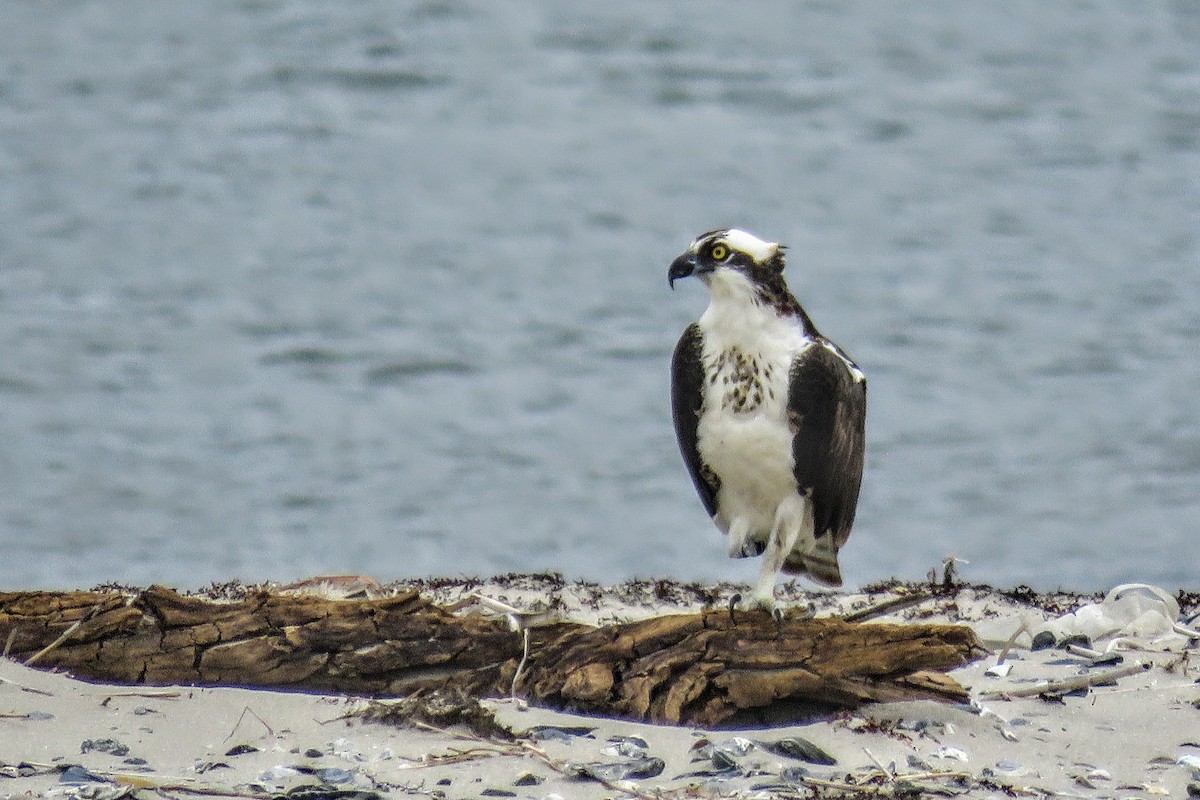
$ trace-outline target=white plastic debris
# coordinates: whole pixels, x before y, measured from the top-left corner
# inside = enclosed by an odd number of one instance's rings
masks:
[[[1082,635],[1092,642],[1115,637],[1132,638],[1159,643],[1172,636],[1186,637],[1188,632],[1177,623],[1180,611],[1178,604],[1174,597],[1160,587],[1135,583],[1120,585],[1112,589],[1101,602],[1088,604],[1073,612],[1048,621],[1032,630],[1034,636],[1044,631],[1053,635],[1057,642],[1072,636]]]
[[[1007,777],[1017,777],[1029,774],[1030,772],[1022,763],[1013,760],[1006,759],[996,762],[994,769],[996,772],[1002,774]]]
[[[349,739],[342,737],[326,744],[325,749],[331,755],[348,760],[359,761],[365,761],[364,757],[358,751],[354,745]]]
[[[615,736],[609,738],[609,744],[601,750],[601,754],[606,756],[624,758],[642,758],[648,755],[649,746],[645,739],[635,736]]]
[[[940,747],[930,755],[935,758],[956,760],[965,763],[969,761],[968,755],[964,750],[954,747],[945,745]]]
[[[743,756],[750,752],[755,746],[754,742],[748,738],[735,736],[720,743],[717,747],[722,750],[737,756]]]
[[[985,675],[996,677],[1007,677],[1012,668],[1012,662],[1007,661],[995,664],[985,670]]]

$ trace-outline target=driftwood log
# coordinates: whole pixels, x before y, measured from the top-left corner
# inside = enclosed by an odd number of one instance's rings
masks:
[[[157,586],[138,592],[0,592],[0,634],[7,656],[40,667],[65,670],[85,679],[136,684],[189,684],[254,686],[395,696],[451,687],[478,696],[507,696],[522,658],[523,638],[504,621],[473,614],[455,614],[412,591],[381,599],[343,600],[262,591],[234,601],[212,601]],[[725,610],[669,616],[596,628],[570,622],[531,629],[529,656],[515,684],[517,694],[535,704],[571,711],[666,723],[711,726],[793,721],[873,701],[920,697],[962,702],[966,691],[941,671],[965,664],[984,653],[972,631],[965,626],[921,624],[857,624],[835,619],[786,619],[780,626],[764,612],[731,615]]]

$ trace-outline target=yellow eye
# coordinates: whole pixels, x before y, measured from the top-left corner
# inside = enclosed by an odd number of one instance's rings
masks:
[[[725,259],[729,253],[728,248],[724,245],[719,243],[713,245],[710,252],[711,258],[716,261],[720,261]]]

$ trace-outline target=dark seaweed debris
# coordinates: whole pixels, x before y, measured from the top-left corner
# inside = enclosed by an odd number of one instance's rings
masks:
[[[795,736],[783,738],[775,741],[757,741],[756,743],[768,752],[777,755],[784,756],[816,764],[830,766],[838,763],[835,758],[810,741],[801,737]]]
[[[419,727],[423,724],[437,728],[448,728],[454,726],[462,726],[481,737],[512,741],[516,738],[511,730],[499,722],[491,711],[486,708],[476,699],[459,690],[444,690],[440,689],[386,702],[372,701],[354,716],[365,720],[404,727]]]
[[[563,771],[570,777],[594,779],[605,783],[624,780],[638,780],[656,777],[664,771],[665,763],[662,759],[655,757],[643,758],[612,762],[568,763]]]

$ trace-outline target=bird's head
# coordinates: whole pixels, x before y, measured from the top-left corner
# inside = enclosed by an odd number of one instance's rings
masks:
[[[743,280],[756,287],[780,283],[784,264],[783,245],[764,241],[745,231],[733,228],[707,232],[697,237],[686,251],[672,262],[668,272],[669,284],[672,288],[675,280],[695,275],[712,289],[714,280],[731,279],[739,282]]]

